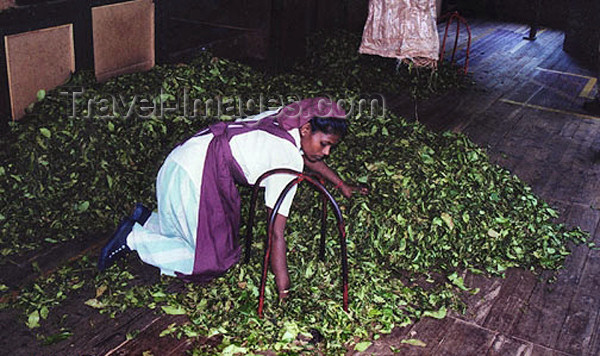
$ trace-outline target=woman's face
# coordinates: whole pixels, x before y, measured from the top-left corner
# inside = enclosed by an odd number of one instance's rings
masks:
[[[310,122],[300,127],[301,141],[301,147],[304,153],[305,158],[312,162],[320,161],[321,160],[330,154],[332,147],[338,143],[340,139],[340,136],[336,134],[327,134],[320,131],[311,132]]]

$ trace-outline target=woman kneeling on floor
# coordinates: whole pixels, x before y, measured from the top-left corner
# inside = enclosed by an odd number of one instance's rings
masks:
[[[301,172],[305,167],[319,174],[341,190],[344,196],[350,197],[355,190],[367,194],[366,189],[348,185],[322,161],[346,133],[348,123],[344,110],[333,101],[323,98],[312,98],[290,104],[277,111],[268,111],[250,118],[230,123],[219,122],[198,133],[174,149],[167,157],[158,174],[156,185],[158,212],[151,212],[139,203],[131,216],[123,220],[101,253],[98,268],[102,271],[131,251],[137,251],[142,261],[159,268],[163,274],[179,277],[187,281],[206,282],[224,273],[240,259],[240,248],[237,244],[240,220],[240,197],[235,184],[254,184],[263,173],[278,168],[286,168]],[[280,298],[285,298],[290,284],[287,268],[284,228],[296,188],[295,185],[283,201],[275,219],[271,264]],[[294,177],[287,174],[275,174],[262,181],[261,186],[265,188],[265,201],[269,214],[283,189]]]

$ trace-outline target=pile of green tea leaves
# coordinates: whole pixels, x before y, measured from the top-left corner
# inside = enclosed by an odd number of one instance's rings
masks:
[[[370,55],[364,55],[357,53],[361,40],[361,34],[340,30],[324,32],[318,32],[308,38],[307,48],[308,56],[293,68],[293,72],[307,77],[327,79],[322,81],[322,85],[334,92],[347,88],[359,93],[368,94],[402,93],[414,99],[425,99],[448,90],[464,88],[471,83],[468,76],[463,75],[461,70],[447,62],[442,62],[435,71],[426,67],[419,68],[409,63],[398,63],[396,59]]]
[[[92,290],[86,305],[114,315],[130,307],[145,307],[169,314],[188,314],[189,324],[171,327],[162,333],[188,337],[221,335],[221,344],[197,348],[195,354],[231,354],[257,351],[342,353],[349,349],[364,349],[379,334],[388,333],[396,326],[407,325],[424,316],[443,318],[449,308],[460,308],[460,293],[471,291],[462,278],[464,271],[502,275],[507,268],[520,267],[535,270],[559,268],[568,252],[566,243],[585,241],[584,233],[553,223],[558,214],[512,174],[490,162],[485,152],[462,134],[431,132],[419,123],[409,122],[388,112],[375,115],[365,108],[353,112],[351,130],[327,161],[345,180],[369,186],[370,194],[346,200],[336,193],[342,206],[348,237],[350,312],[342,311],[340,248],[332,216],[324,261],[318,261],[319,196],[305,185],[297,193],[287,229],[288,259],[292,289],[289,301],[279,306],[271,276],[267,286],[265,316],[259,320],[256,312],[262,260],[262,237],[265,233],[264,214],[254,230],[253,256],[249,264],[238,264],[225,275],[206,285],[188,284],[166,277],[151,285],[128,283],[135,277],[116,266],[99,275],[72,274],[61,270],[24,291],[15,304],[24,309],[30,327],[35,327],[60,305],[64,292],[57,298],[44,293],[58,293],[51,283]],[[27,119],[12,125],[9,137],[4,138],[0,171],[0,222],[2,263],[20,253],[99,231],[110,231],[137,200],[154,207],[154,179],[163,159],[176,144],[213,121],[233,119],[241,109],[248,115],[264,110],[260,105],[239,105],[216,114],[214,107],[198,106],[196,116],[177,110],[151,115],[139,108],[140,104],[173,107],[181,104],[184,91],[200,101],[215,100],[275,98],[282,100],[328,95],[337,99],[358,100],[363,92],[381,91],[384,83],[403,75],[376,77],[380,87],[368,85],[360,69],[355,74],[349,65],[334,66],[334,57],[322,56],[321,71],[311,68],[270,76],[230,61],[213,58],[207,54],[186,65],[157,67],[148,72],[121,76],[100,85],[87,73],[76,74],[67,86],[43,94]],[[378,67],[369,67],[370,58],[349,58],[374,73]],[[80,261],[82,272],[94,269],[93,258]],[[344,53],[347,49],[328,45],[328,53]],[[59,93],[85,88],[80,96]],[[179,293],[168,292],[175,283],[180,285]],[[138,108],[127,114],[131,103]],[[249,191],[241,191],[247,202]],[[275,99],[267,105],[279,106]]]

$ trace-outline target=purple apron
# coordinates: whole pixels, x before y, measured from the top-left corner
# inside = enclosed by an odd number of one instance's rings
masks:
[[[209,144],[205,160],[200,196],[196,240],[195,260],[192,275],[176,274],[185,281],[200,282],[207,282],[224,273],[240,259],[240,247],[238,243],[238,239],[240,220],[240,197],[235,183],[242,184],[248,184],[241,168],[233,157],[229,143],[234,136],[256,130],[262,130],[291,142],[295,145],[295,141],[291,135],[277,124],[273,116],[250,122],[219,122],[200,132],[196,136],[202,135],[211,132],[214,136]]]

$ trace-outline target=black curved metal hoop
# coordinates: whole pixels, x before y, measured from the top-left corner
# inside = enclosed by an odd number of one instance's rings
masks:
[[[262,317],[264,302],[264,294],[270,258],[272,235],[272,231],[274,224],[276,215],[283,201],[291,189],[302,181],[308,181],[318,191],[322,194],[322,203],[323,209],[321,225],[321,233],[319,255],[320,259],[324,261],[327,208],[327,200],[332,204],[337,221],[340,239],[342,270],[343,294],[343,309],[348,312],[348,275],[347,256],[345,224],[339,206],[330,193],[318,179],[290,169],[282,168],[268,171],[261,175],[254,184],[253,192],[250,203],[250,208],[246,233],[246,242],[245,263],[249,262],[251,250],[252,238],[252,230],[254,222],[256,202],[261,182],[266,178],[275,174],[287,174],[296,176],[297,177],[288,183],[278,198],[273,208],[268,220],[268,231],[265,243],[265,252],[259,298],[258,313],[259,317]]]

